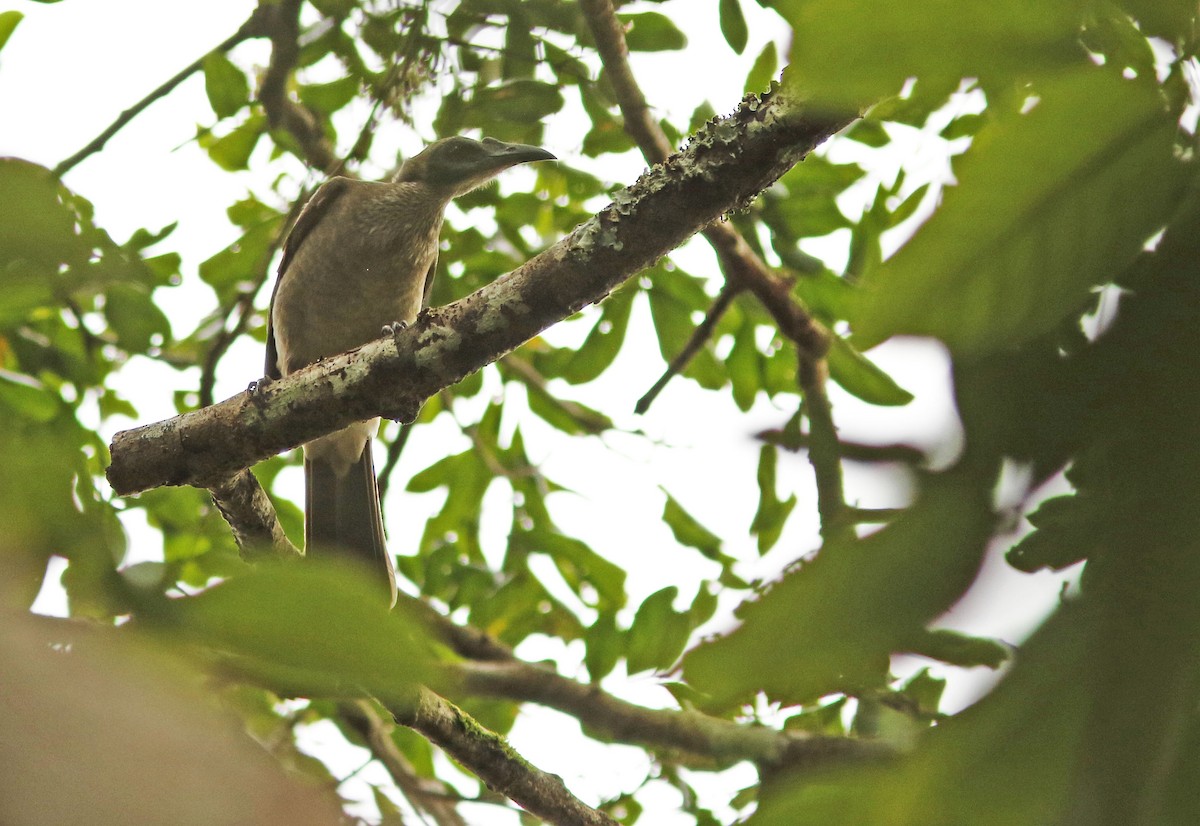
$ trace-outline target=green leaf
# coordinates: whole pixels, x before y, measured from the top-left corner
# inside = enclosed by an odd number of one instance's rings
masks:
[[[49,169],[17,158],[0,158],[0,206],[6,218],[0,222],[0,266],[5,268],[5,278],[18,275],[28,266],[57,268],[61,263],[84,263],[90,255],[90,246],[78,230],[85,219],[75,208],[75,201]],[[30,273],[29,291],[41,294],[48,290],[47,280],[39,273]],[[18,295],[8,295],[8,283],[0,296],[0,308],[5,304],[19,305],[24,303],[20,297],[26,289],[18,290]],[[22,262],[22,267],[9,267],[16,262]]]
[[[1176,123],[1153,90],[1098,69],[1085,69],[1052,80],[1038,89],[1041,100],[1026,114],[999,115],[982,129],[960,167],[960,185],[946,192],[944,205],[912,240],[878,270],[864,273],[862,313],[853,324],[859,346],[869,346],[894,334],[936,335],[958,353],[978,353],[1012,346],[1051,329],[1082,306],[1093,285],[1113,280],[1141,249],[1146,239],[1167,221],[1186,181],[1173,152]]]
[[[788,518],[798,501],[794,494],[785,500],[779,500],[776,491],[776,472],[778,452],[774,445],[763,445],[760,449],[760,455],[757,472],[757,482],[760,494],[759,505],[752,522],[750,532],[757,536],[757,547],[760,554],[764,554],[774,546],[782,532]]]
[[[565,102],[561,92],[554,84],[531,80],[515,80],[498,85],[487,87],[476,92],[472,104],[488,117],[501,121],[521,124],[536,123],[560,110]]]
[[[230,61],[223,52],[212,52],[205,56],[202,63],[205,79],[205,87],[209,102],[218,118],[229,117],[249,103],[250,97],[249,83],[243,71]]]
[[[4,406],[12,415],[20,416],[31,421],[45,423],[57,416],[61,406],[61,400],[40,382],[33,378],[22,374],[0,369],[0,405]]]
[[[24,16],[21,12],[15,11],[8,11],[4,12],[0,12],[0,50],[5,45],[15,29]]]
[[[571,435],[598,434],[612,427],[612,420],[597,410],[575,401],[560,399],[541,384],[536,382],[525,383],[530,410],[536,415],[560,431]]]
[[[262,114],[253,114],[242,123],[224,136],[215,137],[210,133],[202,133],[198,141],[216,164],[226,171],[237,171],[247,169],[250,157],[267,126],[266,116]]]
[[[965,137],[974,137],[989,120],[989,115],[985,114],[967,114],[957,117],[942,130],[941,135],[945,140],[950,141]]]
[[[929,189],[930,184],[926,183],[917,188],[895,207],[890,210],[889,222],[892,227],[899,225],[916,213]]]
[[[116,336],[118,345],[130,353],[145,353],[152,344],[162,344],[170,335],[170,324],[164,313],[154,303],[150,291],[136,284],[122,283],[113,285],[106,291],[104,311],[109,327]]]
[[[364,692],[382,698],[403,699],[416,683],[430,678],[431,653],[422,641],[429,632],[401,608],[390,611],[377,586],[358,569],[308,562],[302,565],[267,565],[213,587],[196,596],[164,602],[147,613],[165,631],[235,656],[240,666],[269,679],[279,690],[323,696],[354,696]]]
[[[756,58],[747,76],[744,91],[749,94],[758,94],[766,90],[775,78],[778,70],[778,54],[774,41],[768,41]]]
[[[739,0],[720,0],[719,7],[719,18],[721,33],[729,45],[738,55],[742,54],[746,47],[748,39],[748,31]]]
[[[592,682],[596,683],[611,672],[624,651],[624,636],[616,624],[615,614],[611,612],[600,612],[592,625],[584,632],[584,641],[586,645],[584,661]]]
[[[689,514],[683,508],[675,499],[664,491],[666,498],[662,519],[671,530],[677,541],[686,546],[697,549],[707,558],[717,561],[723,561],[724,555],[721,550],[721,540]]]
[[[960,596],[974,579],[991,530],[990,475],[971,476],[960,470],[929,478],[919,500],[892,523],[866,538],[827,542],[816,557],[788,574],[755,602],[745,603],[739,611],[741,625],[727,636],[698,645],[684,659],[684,674],[693,686],[709,695],[713,710],[728,710],[752,699],[758,691],[783,704],[807,703],[835,691],[856,693],[881,687],[887,679],[889,657]]]
[[[329,83],[301,85],[298,90],[298,95],[301,101],[306,105],[327,114],[340,110],[354,99],[360,88],[360,79],[352,74]]]
[[[746,412],[752,407],[759,391],[763,386],[761,366],[763,358],[758,349],[755,339],[756,325],[747,314],[735,335],[733,347],[726,359],[726,366],[731,380],[734,402],[741,411]]]
[[[852,395],[871,404],[882,406],[904,406],[913,400],[912,394],[900,387],[890,376],[859,352],[846,340],[836,335],[832,336],[827,359],[831,378]]]
[[[551,557],[563,578],[581,598],[585,593],[584,584],[589,585],[595,590],[599,606],[606,610],[615,610],[625,606],[625,570],[599,555],[581,540],[548,530],[516,531],[510,540],[517,548],[530,553],[545,553]]]
[[[984,88],[1009,88],[1019,79],[1056,72],[1070,65],[1081,65],[1085,60],[1077,38],[1089,2],[1081,0],[1034,4],[1019,0],[999,0],[987,3],[963,3],[956,0],[910,0],[885,3],[846,3],[841,0],[781,0],[774,4],[793,27],[795,33],[790,63],[807,99],[814,105],[859,107],[900,91],[907,78],[916,76],[921,82],[956,84],[963,77],[979,77]],[[863,60],[862,55],[878,55],[876,60]]]
[[[656,12],[647,12],[634,14],[619,14],[619,19],[626,29],[626,42],[629,51],[659,51],[683,49],[687,44],[686,37],[667,16]]]
[[[599,318],[579,348],[575,350],[562,349],[553,354],[554,373],[572,384],[582,384],[595,380],[613,363],[624,341],[634,299],[639,291],[635,282],[631,281],[611,294],[602,304]]]
[[[919,632],[907,641],[906,647],[909,652],[950,664],[965,668],[982,666],[998,670],[1012,655],[1012,649],[996,640],[977,637],[946,629],[932,629]]]
[[[1169,42],[1177,42],[1187,36],[1196,15],[1195,5],[1189,0],[1126,0],[1121,5],[1132,14],[1139,24],[1139,28],[1148,35],[1160,37]]]
[[[651,669],[665,670],[674,664],[686,645],[691,629],[687,616],[674,610],[672,604],[678,593],[678,587],[668,586],[647,597],[638,609],[627,635],[627,657],[628,671],[632,674]]]

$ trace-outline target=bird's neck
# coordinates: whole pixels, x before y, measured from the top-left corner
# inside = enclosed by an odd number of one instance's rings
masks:
[[[445,209],[453,195],[421,182],[395,182],[381,186],[360,215],[366,235],[384,238],[391,236],[423,237],[431,234],[435,237],[441,226]]]

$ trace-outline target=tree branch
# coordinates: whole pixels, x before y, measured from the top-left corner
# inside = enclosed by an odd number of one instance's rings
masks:
[[[618,742],[669,753],[670,759],[701,769],[722,769],[746,759],[763,772],[796,766],[828,765],[831,761],[876,759],[893,755],[895,750],[883,743],[844,737],[829,737],[783,732],[774,729],[717,718],[695,711],[645,708],[614,697],[596,686],[580,684],[550,669],[514,659],[507,661],[457,663],[451,673],[461,691],[472,694],[540,704],[563,712],[578,719],[589,736],[609,742]]]
[[[266,33],[266,25],[272,14],[272,6],[262,2],[236,32],[208,53],[194,61],[118,116],[116,120],[84,147],[54,167],[54,174],[60,177],[89,156],[101,150],[111,138],[153,103],[169,94],[190,76],[202,68],[205,57],[214,52],[227,52],[245,40],[261,36]]]
[[[421,777],[390,736],[395,724],[380,715],[371,700],[357,700],[339,703],[339,710],[342,717],[367,743],[372,754],[387,770],[397,786],[417,811],[427,815],[439,826],[467,826],[455,807],[446,784],[438,779]]]
[[[808,457],[813,468],[817,491],[817,504],[822,539],[827,542],[836,537],[855,538],[853,520],[847,519],[839,441],[826,388],[828,377],[825,359],[812,359],[801,356],[798,369],[798,380],[802,390],[804,411],[809,422],[809,442]]]
[[[250,470],[244,469],[232,475],[214,482],[209,487],[214,503],[231,527],[243,558],[249,563],[265,559],[299,559],[304,555],[287,537],[279,522],[277,514],[267,495]]]
[[[413,419],[424,399],[502,356],[556,322],[597,301],[727,211],[743,207],[806,154],[847,123],[847,119],[810,118],[782,90],[758,98],[748,97],[734,114],[710,123],[694,137],[686,149],[615,195],[614,202],[549,249],[475,293],[451,305],[426,312],[395,337],[377,340],[205,409],[115,435],[108,479],[117,493],[126,495],[164,484],[207,485],[252,464],[354,422],[381,415],[405,421]]]
[[[605,814],[584,804],[571,794],[559,777],[536,768],[518,754],[498,735],[482,727],[462,710],[428,690],[420,689],[416,700],[405,708],[389,708],[398,722],[419,732],[473,772],[492,790],[500,792],[534,815],[553,824],[565,826],[616,826],[616,822]]]
[[[304,0],[280,0],[271,19],[269,34],[272,45],[271,58],[260,87],[259,96],[271,129],[284,131],[295,139],[302,160],[330,175],[337,173],[343,165],[316,118],[306,108],[292,100],[287,93],[288,81],[299,57],[299,13]]]
[[[823,357],[828,348],[828,331],[791,296],[790,282],[774,272],[757,256],[737,231],[725,221],[707,225],[701,232],[717,253],[727,283],[750,290],[774,318],[781,332],[796,344],[802,354],[817,358]],[[661,128],[650,115],[650,108],[628,65],[628,51],[623,29],[610,0],[581,0],[581,7],[623,114],[625,127],[650,164],[662,163],[675,151]],[[855,118],[848,118],[838,128],[848,125]]]

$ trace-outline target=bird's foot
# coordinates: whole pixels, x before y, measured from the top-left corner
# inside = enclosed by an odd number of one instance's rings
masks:
[[[261,378],[250,382],[247,387],[247,391],[252,394],[258,394],[274,381],[272,378],[265,376]]]
[[[381,334],[385,336],[389,336],[395,341],[403,331],[407,329],[409,325],[406,321],[398,320],[384,325],[382,329]]]

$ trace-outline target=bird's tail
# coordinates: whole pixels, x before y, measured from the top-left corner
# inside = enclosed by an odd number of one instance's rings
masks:
[[[345,475],[338,476],[331,463],[305,458],[306,495],[305,524],[306,555],[322,558],[339,554],[354,559],[367,566],[384,581],[391,605],[395,603],[397,594],[393,563],[386,547],[370,441],[368,440],[359,459],[351,465]]]

